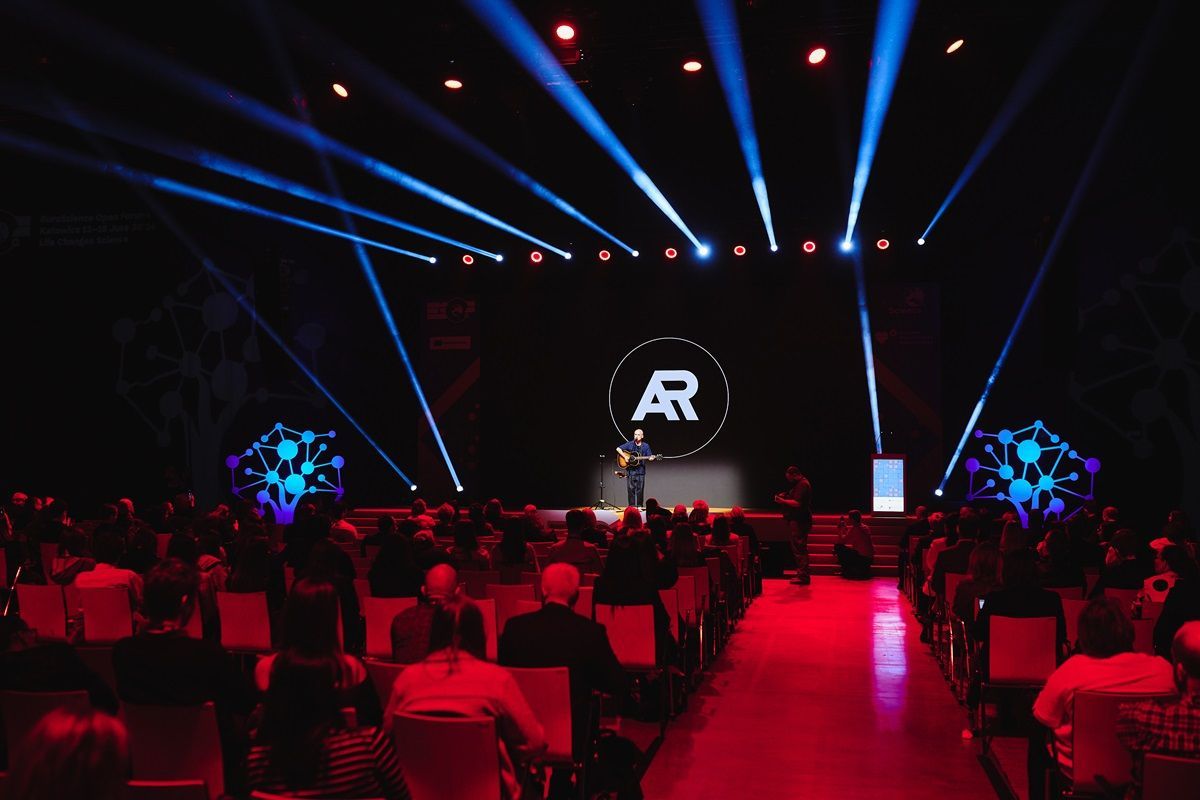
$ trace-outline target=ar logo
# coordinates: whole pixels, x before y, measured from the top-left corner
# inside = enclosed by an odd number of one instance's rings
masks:
[[[692,421],[700,420],[690,400],[697,394],[700,382],[693,372],[686,370],[654,370],[631,419],[635,421],[643,421],[648,414],[662,414],[667,421],[680,421],[680,412],[685,420]],[[667,384],[677,385],[682,383],[682,388],[667,388]],[[679,414],[675,411],[678,404]]]

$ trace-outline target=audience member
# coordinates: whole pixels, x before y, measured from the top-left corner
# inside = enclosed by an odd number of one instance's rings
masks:
[[[1025,549],[1027,545],[1028,531],[1018,519],[1010,519],[1004,523],[1001,533],[999,547],[1002,555]]]
[[[951,600],[954,598],[945,598],[946,573],[965,574],[969,567],[970,557],[977,544],[979,521],[975,516],[961,517],[959,528],[959,537],[956,543],[939,553],[930,578],[930,590],[935,597]]]
[[[979,609],[978,600],[996,588],[999,580],[1000,558],[997,546],[989,542],[983,542],[978,544],[971,550],[967,570],[968,577],[960,581],[953,597],[949,599],[953,612],[958,618],[965,621],[970,631]]]
[[[602,567],[598,549],[592,544],[585,541],[583,537],[589,523],[585,512],[579,509],[571,509],[566,512],[565,519],[567,530],[567,538],[550,548],[546,559],[548,564],[563,563],[574,565],[581,574],[600,574]]]
[[[1185,549],[1175,544],[1168,544],[1155,551],[1155,574],[1149,577],[1144,581],[1140,598],[1144,602],[1153,602],[1160,603],[1164,602],[1170,590],[1175,584],[1179,576],[1179,569],[1187,571],[1186,561],[1191,561],[1190,557]]]
[[[1030,550],[1019,550],[1003,557],[1001,587],[984,595],[984,603],[977,616],[973,630],[976,641],[987,643],[990,618],[994,616],[1023,618],[1052,617],[1057,620],[1057,640],[1061,648],[1066,642],[1066,627],[1061,597],[1057,593],[1040,587],[1037,583],[1036,559]]]
[[[583,508],[584,513],[587,518],[587,523],[584,529],[582,538],[587,542],[592,544],[599,548],[604,549],[608,547],[609,543],[609,530],[608,526],[598,520],[594,510],[590,508]]]
[[[733,506],[729,511],[730,531],[740,537],[745,537],[749,540],[750,550],[752,557],[759,552],[759,541],[754,527],[747,521],[743,507],[738,506]]]
[[[620,693],[626,684],[626,676],[611,647],[604,627],[578,614],[573,610],[579,595],[580,573],[567,563],[550,564],[542,574],[543,606],[541,610],[509,619],[499,642],[499,664],[517,667],[549,667],[564,666],[569,668],[574,751],[576,760],[583,760],[590,752],[588,745],[599,715],[592,713],[591,695],[594,690],[612,695]]]
[[[85,798],[89,800],[123,800],[130,767],[128,737],[124,724],[114,716],[93,711],[81,713],[57,708],[41,719],[28,734],[11,759],[12,769],[5,790],[6,800],[63,800],[67,798]]]
[[[58,692],[80,690],[88,691],[92,706],[115,715],[118,709],[117,699],[108,684],[84,663],[74,648],[65,642],[39,641],[37,631],[31,630],[21,618],[16,616],[0,617],[0,690],[28,692]]]
[[[384,540],[372,563],[367,575],[372,597],[417,597],[423,580],[423,572],[414,559],[412,544],[407,537],[393,535]]]
[[[656,651],[663,659],[673,652],[673,641],[670,631],[670,619],[660,597],[655,575],[647,571],[637,544],[631,536],[623,535],[616,538],[609,549],[603,572],[595,579],[593,597],[594,604],[604,604],[617,606],[652,605],[655,621]]]
[[[1176,702],[1150,700],[1122,704],[1117,723],[1117,737],[1133,755],[1132,779],[1125,796],[1127,800],[1140,800],[1145,754],[1154,754],[1195,759],[1200,757],[1200,622],[1188,622],[1179,628],[1172,641],[1173,677],[1180,696]]]
[[[458,590],[458,577],[454,567],[444,564],[434,566],[426,573],[418,604],[397,614],[391,624],[393,662],[409,664],[422,660],[430,652],[430,632],[434,615],[437,608],[457,594]]]
[[[1112,534],[1105,560],[1105,567],[1101,572],[1100,577],[1089,595],[1089,599],[1103,596],[1105,588],[1134,589],[1141,589],[1150,571],[1147,564],[1140,558],[1141,546],[1136,532],[1126,527]]]
[[[1038,549],[1043,559],[1038,565],[1038,576],[1040,585],[1049,588],[1080,588],[1078,597],[1082,598],[1086,590],[1086,577],[1081,564],[1074,559],[1068,532],[1059,526],[1048,531]]]
[[[199,538],[197,544],[199,553],[196,565],[201,582],[202,590],[214,593],[226,590],[229,572],[225,562],[224,554],[219,534],[213,532],[209,532]]]
[[[361,652],[365,638],[365,634],[358,595],[354,588],[355,569],[350,558],[341,547],[329,540],[322,538],[315,542],[311,550],[303,576],[313,580],[330,582],[337,591],[342,620],[345,648],[352,652]]]
[[[1105,545],[1110,544],[1118,532],[1125,529],[1119,522],[1119,509],[1114,506],[1106,506],[1101,513],[1101,520],[1097,530],[1097,539],[1100,544]]]
[[[331,505],[331,512],[330,539],[338,543],[356,543],[359,539],[359,534],[357,528],[345,518],[349,510],[348,506],[344,502],[338,501]]]
[[[905,586],[905,576],[909,562],[910,550],[910,543],[915,539],[919,539],[930,532],[929,513],[927,506],[921,505],[914,510],[914,520],[907,525],[898,543],[898,565],[897,588],[903,590]]]
[[[538,572],[537,558],[533,546],[527,542],[526,533],[529,526],[527,519],[512,520],[503,533],[501,541],[492,547],[489,556],[490,568],[499,572],[501,584],[519,584],[522,572]]]
[[[355,707],[360,723],[377,724],[380,720],[380,702],[363,664],[355,657],[344,652],[338,635],[339,604],[337,589],[328,581],[303,577],[294,583],[286,601],[280,652],[269,654],[258,661],[254,674],[256,687],[261,691],[268,691],[273,675],[273,666],[281,653],[291,653],[340,665],[334,684],[341,699],[341,707]]]
[[[1175,633],[1187,622],[1200,619],[1200,570],[1195,561],[1188,558],[1177,558],[1174,565],[1177,576],[1174,584],[1167,595],[1153,632],[1154,652],[1169,658]]]
[[[128,543],[128,547],[119,566],[144,576],[157,562],[157,536],[150,526],[140,526],[131,533]]]
[[[495,718],[500,747],[503,797],[514,799],[521,797],[521,787],[514,764],[536,755],[545,748],[544,730],[508,670],[484,660],[486,644],[482,614],[477,605],[467,597],[455,597],[435,607],[430,632],[430,653],[423,660],[406,668],[395,680],[385,718],[390,720],[395,713],[446,716],[487,716]]]
[[[454,545],[447,551],[449,563],[458,571],[488,570],[491,566],[491,560],[489,554],[479,543],[472,528],[460,527],[455,530]]]
[[[502,535],[509,521],[504,518],[504,511],[501,501],[497,498],[492,498],[484,505],[484,519],[491,529],[494,535]]]
[[[348,727],[341,711],[346,670],[345,656],[289,648],[273,659],[261,724],[246,761],[247,784],[253,789],[275,794],[347,798],[381,797],[390,800],[406,800],[410,797],[390,735],[383,727]],[[331,590],[327,595],[334,602]]]
[[[642,529],[643,525],[642,516],[638,508],[634,506],[627,506],[624,510],[621,518],[617,524],[617,535],[625,535]]]
[[[523,527],[527,541],[534,542],[554,542],[558,539],[555,534],[544,521],[540,514],[536,505],[532,504],[525,504],[523,511]]]
[[[834,546],[834,553],[840,565],[842,577],[849,579],[869,579],[871,575],[871,567],[874,557],[874,549],[869,528],[862,521],[861,511],[851,510],[846,517],[840,518],[837,531],[837,540]]]
[[[659,501],[652,497],[645,500],[645,512],[647,523],[652,519],[660,517],[665,520],[669,520],[672,513],[660,505]]]
[[[418,567],[426,571],[439,564],[449,564],[451,559],[447,550],[438,545],[431,531],[425,530],[419,530],[412,537],[413,558]]]
[[[64,533],[61,548],[66,554],[57,561],[51,572],[51,579],[54,583],[65,586],[72,584],[80,573],[93,570],[97,562],[88,555],[88,549],[87,536],[81,529],[73,528]]]
[[[96,562],[93,569],[79,572],[75,578],[74,585],[80,589],[105,588],[121,588],[128,592],[133,610],[142,606],[143,586],[143,577],[132,571],[115,566],[121,561],[124,554],[124,542],[120,534],[110,531],[102,534],[97,531],[93,543],[93,551]]]
[[[440,505],[436,511],[436,522],[432,530],[435,538],[453,539],[455,529],[458,516],[458,509],[453,505],[447,502]]]
[[[395,518],[388,514],[377,516],[375,532],[364,536],[360,539],[360,554],[365,557],[368,553],[367,546],[381,546],[391,537],[397,534],[397,526]]]
[[[417,524],[418,528],[424,530],[431,529],[435,526],[435,521],[428,513],[426,502],[420,498],[415,498],[410,507],[410,512],[408,519]]]
[[[1175,688],[1170,664],[1162,658],[1132,651],[1134,636],[1132,624],[1116,600],[1109,598],[1093,599],[1080,613],[1078,624],[1078,652],[1061,664],[1049,678],[1033,704],[1034,718],[1054,732],[1055,748],[1060,774],[1070,785],[1073,769],[1073,714],[1075,693],[1081,691],[1116,691],[1130,693],[1173,693]],[[1049,754],[1039,737],[1031,738],[1029,759],[1031,795],[1035,784],[1044,786],[1044,772],[1048,764]]]

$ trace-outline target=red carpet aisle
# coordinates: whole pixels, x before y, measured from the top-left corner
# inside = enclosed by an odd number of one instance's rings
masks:
[[[977,758],[979,744],[959,738],[965,718],[919,636],[919,629],[890,578],[855,584],[837,578],[815,577],[811,588],[798,587],[781,580],[770,580],[684,714],[672,724],[642,783],[648,798],[922,798],[945,796],[961,800],[996,797]]]

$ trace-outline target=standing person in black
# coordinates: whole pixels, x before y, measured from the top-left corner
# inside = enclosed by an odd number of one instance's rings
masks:
[[[644,505],[645,475],[646,471],[645,462],[655,459],[652,449],[644,439],[644,432],[640,429],[636,429],[633,433],[633,438],[618,447],[617,452],[618,456],[640,456],[638,460],[625,468],[627,487],[628,504],[641,509]]]
[[[786,468],[785,477],[791,486],[788,490],[775,495],[775,502],[783,507],[782,513],[789,527],[791,546],[796,565],[796,576],[792,582],[801,585],[811,584],[809,569],[808,537],[812,527],[812,516],[811,503],[812,489],[811,484],[798,467],[793,465]]]
[[[547,566],[542,575],[542,587],[545,603],[541,610],[510,618],[499,641],[498,660],[501,665],[528,668],[565,666],[569,669],[573,747],[575,760],[585,760],[590,751],[589,744],[595,731],[598,715],[593,714],[591,698],[593,690],[612,695],[621,694],[628,680],[608,640],[604,626],[582,616],[573,610],[579,595],[580,573],[572,564],[558,563]],[[551,797],[570,797],[569,775],[560,775],[556,769],[551,784]]]

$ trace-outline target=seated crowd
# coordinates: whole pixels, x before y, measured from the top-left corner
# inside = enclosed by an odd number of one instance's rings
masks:
[[[496,723],[501,797],[540,796],[547,772],[551,797],[576,796],[585,764],[590,788],[608,788],[621,797],[640,797],[635,768],[592,758],[603,709],[664,720],[682,701],[704,660],[698,641],[721,641],[753,591],[739,535],[755,540],[743,516],[712,515],[703,500],[671,512],[649,503],[647,525],[633,507],[609,528],[589,508],[568,511],[564,531],[555,531],[530,504],[518,515],[506,515],[498,499],[462,510],[446,503],[431,512],[418,500],[403,520],[381,515],[373,531],[349,521],[346,507],[302,505],[290,526],[267,525],[252,505],[237,503],[200,514],[186,494],[140,518],[127,498],[103,509],[100,519],[76,523],[62,500],[44,501],[17,494],[0,515],[7,614],[0,621],[0,699],[4,692],[86,692],[92,711],[60,707],[18,742],[0,741],[0,763],[8,762],[8,798],[68,796],[83,774],[90,776],[93,797],[119,797],[130,774],[130,738],[116,716],[119,706],[213,707],[227,793],[240,797],[254,790],[285,796],[407,798],[405,742],[394,738],[393,721],[405,715],[487,717]],[[508,668],[564,667],[568,670],[572,766],[542,767],[547,732]],[[649,675],[624,669],[603,625],[575,610],[584,589],[591,595],[585,607],[646,606],[652,609],[655,668]],[[128,597],[131,634],[111,643],[103,665],[81,659],[90,624],[79,601],[93,589],[118,589]],[[231,594],[261,594],[270,630],[255,659],[223,645],[221,606]],[[22,586],[62,586],[66,641],[42,635],[21,617]],[[542,604],[489,626],[494,602],[469,596],[470,575],[482,572],[499,585],[538,588]],[[390,659],[363,659],[368,636],[363,597],[415,599],[390,619]],[[668,611],[661,594],[694,567],[702,570],[707,609]],[[81,774],[59,775],[49,765],[73,765]],[[689,632],[708,625],[703,638]],[[231,631],[242,621],[225,618]]]
[[[1183,511],[1172,511],[1158,537],[1121,525],[1119,509],[1110,506],[1098,512],[1089,506],[1069,520],[1034,519],[1028,529],[1012,514],[996,518],[969,506],[950,514],[920,509],[902,538],[900,587],[907,590],[923,626],[922,641],[930,642],[971,716],[963,737],[983,735],[985,752],[993,735],[1020,735],[1027,738],[1028,797],[1033,800],[1101,782],[1101,791],[1141,798],[1144,756],[1152,754],[1200,759],[1200,574],[1195,536]],[[1132,757],[1132,773],[1102,776],[1074,774],[1079,737],[1105,736],[1125,745]],[[1080,692],[1119,693],[1122,700],[1114,728],[1079,731],[1074,724],[1076,699]],[[997,642],[997,620],[1025,620],[1029,625]],[[1036,626],[1044,621],[1047,651],[1038,650]],[[1033,675],[1035,662],[1048,665],[1041,679]],[[994,663],[1009,671],[999,677],[991,674]]]

